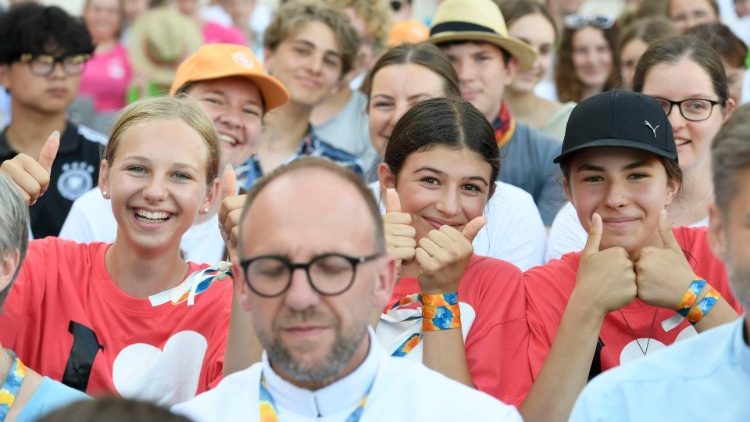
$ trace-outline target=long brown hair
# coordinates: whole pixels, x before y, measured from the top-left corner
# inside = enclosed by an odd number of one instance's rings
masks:
[[[726,73],[721,59],[714,49],[702,40],[692,36],[683,35],[658,40],[651,45],[641,57],[637,65],[633,80],[633,91],[642,92],[648,72],[655,66],[664,63],[676,63],[685,57],[697,64],[707,73],[711,80],[716,94],[723,108],[728,98],[728,83]]]
[[[558,98],[559,102],[566,102],[570,101],[579,102],[583,99],[584,85],[576,75],[573,60],[573,38],[577,32],[587,27],[591,27],[602,32],[610,50],[612,57],[612,67],[610,75],[603,88],[603,91],[607,91],[620,85],[619,76],[619,58],[616,53],[618,44],[619,29],[616,23],[611,28],[605,29],[594,27],[589,25],[574,29],[564,28],[558,52],[558,59],[555,71],[555,84],[557,88]]]

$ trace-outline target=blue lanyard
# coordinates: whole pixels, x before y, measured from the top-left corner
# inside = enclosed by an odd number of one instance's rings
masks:
[[[260,422],[279,422],[278,411],[275,402],[267,387],[267,383],[264,374],[261,374],[259,397]],[[362,415],[370,393],[375,381],[373,380],[364,395],[356,409],[347,417],[346,422],[356,422],[360,421]]]
[[[0,388],[0,422],[4,421],[11,408],[15,401],[26,374],[26,368],[17,356],[12,352],[8,350],[8,354],[12,360],[11,368],[4,382]]]

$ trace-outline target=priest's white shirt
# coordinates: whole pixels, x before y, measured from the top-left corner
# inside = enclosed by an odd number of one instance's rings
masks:
[[[359,405],[365,394],[371,388],[362,415],[362,422],[390,420],[427,421],[483,420],[521,422],[521,417],[513,406],[507,405],[486,394],[463,385],[427,368],[422,364],[408,360],[389,356],[370,329],[370,349],[364,362],[349,375],[319,390],[311,391],[296,386],[284,380],[274,372],[265,353],[261,362],[227,377],[215,388],[172,408],[173,412],[184,415],[197,422],[220,421],[259,421],[259,396],[261,373],[265,376],[268,388],[278,410],[280,421],[345,421]]]

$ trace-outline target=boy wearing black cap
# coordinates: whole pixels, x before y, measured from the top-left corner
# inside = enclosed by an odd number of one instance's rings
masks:
[[[498,146],[501,150],[502,167],[499,180],[520,187],[532,195],[545,225],[550,226],[555,216],[564,203],[564,197],[559,182],[559,171],[551,161],[560,151],[559,141],[514,119],[503,99],[505,87],[510,83],[518,67],[531,68],[535,59],[535,52],[523,42],[509,36],[502,13],[492,0],[446,0],[436,10],[430,33],[429,41],[437,45],[454,65],[458,74],[462,98],[478,108],[494,127]]]
[[[610,91],[590,98],[577,105],[570,116],[561,154],[554,160],[561,165],[566,193],[576,209],[581,223],[589,234],[585,249],[526,272],[524,276],[527,298],[527,317],[531,333],[529,355],[532,371],[538,376],[521,410],[525,420],[567,420],[575,398],[589,379],[600,372],[654,352],[681,339],[736,318],[742,308],[729,291],[724,265],[709,249],[706,228],[670,228],[664,209],[679,191],[681,176],[671,126],[657,101],[645,95],[624,91]]]
[[[611,420],[613,415],[626,415],[631,420],[746,420],[750,414],[750,401],[741,399],[741,392],[750,390],[750,315],[672,347],[668,350],[630,365],[607,372],[586,387],[577,402],[571,417],[571,421]],[[711,247],[728,265],[733,290],[746,310],[750,306],[749,245],[747,233],[747,214],[750,209],[750,107],[746,106],[736,111],[715,138],[712,148],[712,164],[715,201],[710,207]]]
[[[93,48],[92,40],[84,25],[56,6],[45,7],[31,2],[13,7],[0,18],[0,70],[0,82],[11,95],[12,118],[9,125],[0,135],[0,163],[22,152],[37,158],[49,134],[55,130],[61,135],[60,146],[51,170],[51,182],[47,193],[30,207],[31,231],[36,238],[58,234],[73,201],[94,186],[98,178],[99,146],[107,142],[104,136],[90,129],[76,125],[67,120],[66,110],[78,93],[81,71]]]

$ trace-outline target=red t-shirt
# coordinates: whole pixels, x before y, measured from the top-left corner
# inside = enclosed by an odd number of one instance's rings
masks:
[[[213,281],[213,277],[202,277],[203,283],[194,284],[195,277],[187,277],[180,286],[145,299],[130,297],[118,288],[107,272],[104,256],[109,245],[102,243],[82,244],[50,237],[31,242],[22,269],[0,316],[0,340],[3,346],[14,350],[27,365],[42,374],[94,395],[112,392],[125,396],[154,400],[166,405],[186,400],[218,383],[222,375],[224,353],[228,329],[232,289],[231,280]],[[190,263],[188,273],[192,275],[207,266]],[[189,294],[191,285],[197,293]]]
[[[461,281],[458,293],[468,366],[476,388],[489,394],[509,404],[520,406],[531,385],[532,380],[527,354],[529,336],[525,313],[525,301],[520,270],[511,264],[500,260],[474,255]],[[396,286],[388,309],[402,297],[421,292],[417,277],[402,277]],[[394,331],[413,329],[418,330],[422,323],[416,319],[416,326],[409,320],[399,323],[392,323],[385,320],[383,315],[378,325],[378,337],[394,337],[387,334],[381,335],[381,330]],[[397,341],[392,338],[383,341],[390,353],[397,345]]]
[[[637,299],[632,303],[617,311],[606,314],[600,333],[600,338],[603,344],[600,355],[601,369],[603,371],[651,353],[684,338],[694,336],[697,332],[686,320],[670,331],[664,331],[661,322],[677,314],[674,310],[648,305]],[[527,300],[527,315],[531,335],[529,355],[534,377],[538,374],[550,349],[570,295],[574,289],[581,252],[565,254],[560,260],[555,260],[526,272],[523,277]],[[742,309],[730,291],[725,266],[713,253],[708,244],[706,228],[677,227],[672,230],[695,273],[706,280],[719,291],[728,303],[741,314]]]

